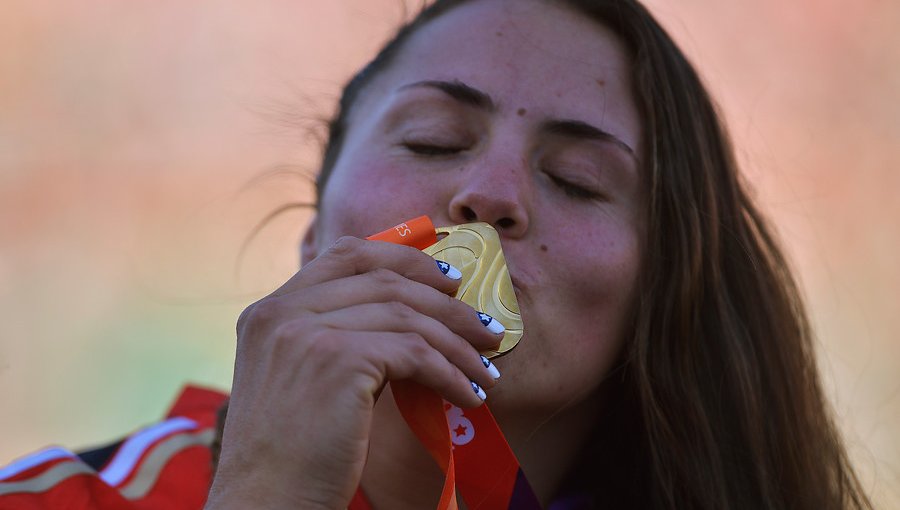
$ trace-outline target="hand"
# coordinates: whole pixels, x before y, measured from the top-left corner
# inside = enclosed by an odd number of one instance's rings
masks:
[[[345,237],[307,265],[276,291],[247,308],[238,320],[235,371],[220,460],[207,508],[223,508],[232,505],[244,508],[346,508],[358,486],[368,449],[373,407],[384,385],[391,380],[410,379],[430,388],[458,407],[472,407],[482,404],[470,381],[488,389],[496,383],[477,351],[497,346],[501,338],[484,327],[473,308],[449,296],[460,283],[444,275],[432,258],[411,247]]]

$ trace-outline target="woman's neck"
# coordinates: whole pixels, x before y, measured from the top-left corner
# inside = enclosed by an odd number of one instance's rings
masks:
[[[375,410],[369,455],[362,479],[362,490],[376,510],[387,509],[419,509],[436,507],[445,478],[430,456],[407,426],[395,404],[389,386],[381,396]],[[555,413],[550,418],[546,415],[526,417],[505,412],[502,408],[492,409],[542,506],[546,507],[556,494],[566,475],[581,452],[581,446],[592,432],[601,403],[596,399],[588,399],[580,404]],[[464,508],[464,503],[460,500],[460,508]]]

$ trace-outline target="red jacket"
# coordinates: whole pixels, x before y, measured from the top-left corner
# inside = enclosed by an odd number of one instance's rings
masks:
[[[0,470],[0,509],[35,510],[39,509],[108,510],[167,509],[176,510],[194,510],[203,508],[212,475],[210,445],[215,438],[216,412],[227,396],[223,393],[196,387],[186,387],[182,392],[163,421],[139,430],[118,443],[93,451],[76,454],[59,447],[48,448],[18,460]]]
[[[17,460],[8,466],[0,469],[0,510],[47,510],[51,509],[84,510],[200,510],[205,503],[213,472],[211,446],[216,437],[217,412],[227,398],[225,393],[187,385],[183,390],[163,421],[139,430],[121,441],[105,447],[77,454],[59,447],[51,447]],[[359,490],[350,505],[350,510],[371,510],[369,505]]]

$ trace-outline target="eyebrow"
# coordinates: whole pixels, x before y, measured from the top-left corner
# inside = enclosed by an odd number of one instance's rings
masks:
[[[542,124],[541,130],[548,133],[577,139],[588,140],[596,140],[605,142],[609,142],[619,147],[635,159],[637,156],[633,148],[618,137],[610,133],[585,122],[577,120],[563,119],[559,120],[551,120]]]
[[[472,87],[460,81],[425,80],[402,86],[400,90],[423,87],[426,88],[433,88],[441,91],[460,102],[470,106],[489,111],[496,111],[496,104],[488,94]]]
[[[544,122],[541,126],[541,131],[570,138],[585,140],[593,140],[611,143],[619,147],[634,159],[638,157],[634,149],[618,137],[604,130],[580,120],[566,119],[554,119]],[[402,86],[399,90],[404,90],[412,88],[430,88],[438,90],[464,104],[491,112],[496,111],[497,107],[495,102],[490,95],[458,80],[449,81],[439,80],[424,80]]]

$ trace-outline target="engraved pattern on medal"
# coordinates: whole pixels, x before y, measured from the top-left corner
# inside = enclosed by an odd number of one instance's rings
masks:
[[[506,330],[497,351],[487,351],[482,354],[488,357],[494,357],[510,350],[516,345],[523,335],[523,325],[515,295],[500,245],[499,235],[490,225],[483,223],[473,223],[438,229],[438,232],[447,233],[445,237],[424,251],[433,257],[447,262],[460,270],[462,274],[462,282],[456,293],[456,297],[476,309],[490,315],[505,326]]]

